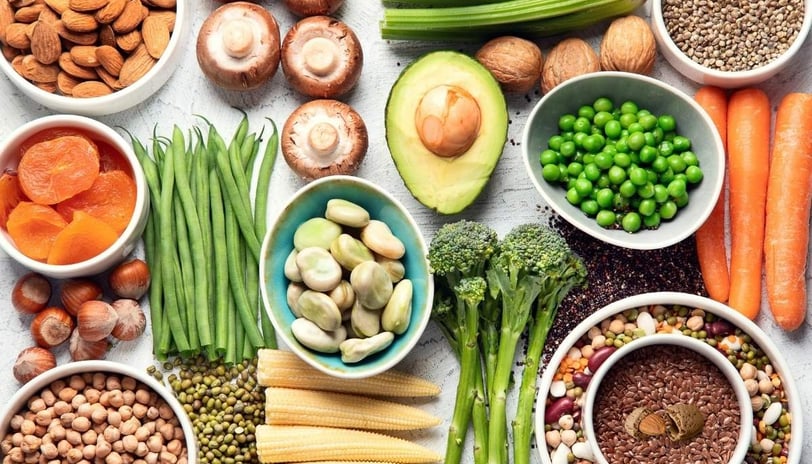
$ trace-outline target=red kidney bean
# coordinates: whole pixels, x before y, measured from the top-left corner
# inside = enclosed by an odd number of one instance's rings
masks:
[[[719,320],[706,324],[706,329],[708,336],[712,337],[717,336],[725,336],[733,334],[735,331],[735,327],[729,322],[725,320]]]
[[[556,400],[547,406],[545,410],[545,423],[556,423],[561,416],[571,413],[574,407],[574,399],[565,396]]]
[[[616,349],[614,346],[606,346],[596,349],[593,354],[589,359],[588,363],[588,367],[591,372],[595,373],[603,363]]]
[[[573,382],[576,386],[586,389],[589,384],[593,376],[584,372],[575,372],[573,375]]]

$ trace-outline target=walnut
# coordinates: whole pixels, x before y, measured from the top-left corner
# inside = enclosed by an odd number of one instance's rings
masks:
[[[602,40],[600,48],[600,62],[602,70],[613,71],[623,71],[649,75],[652,71],[656,55],[656,42],[652,31],[648,23],[642,17],[632,15],[615,19],[608,28]]]
[[[477,51],[475,58],[489,70],[500,84],[504,91],[522,93],[529,92],[540,78],[543,59],[542,52],[535,43],[518,37],[510,36],[504,36],[495,38],[487,42]]]
[[[541,91],[546,94],[556,86],[571,78],[584,74],[600,71],[600,65],[598,56],[590,45],[580,38],[567,38],[555,45],[548,55],[542,70]]]

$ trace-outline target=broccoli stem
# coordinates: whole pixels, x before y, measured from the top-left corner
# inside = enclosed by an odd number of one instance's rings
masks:
[[[458,344],[458,353],[460,361],[460,376],[457,387],[454,410],[447,440],[445,463],[450,464],[456,464],[460,462],[466,435],[471,421],[476,390],[476,377],[481,372],[477,338],[478,321],[479,317],[476,305],[471,306],[465,299],[458,300],[459,311],[464,317],[460,327],[459,333],[461,337]]]
[[[475,464],[487,464],[488,456],[488,416],[485,398],[484,383],[481,368],[480,366],[475,377],[475,392],[473,404],[472,416],[474,435],[474,460]],[[478,357],[478,363],[482,360]]]
[[[488,296],[485,300],[482,306],[481,313],[480,332],[481,348],[486,380],[484,388],[487,395],[489,395],[491,390],[497,361],[499,334],[499,322],[500,310],[498,298]]]

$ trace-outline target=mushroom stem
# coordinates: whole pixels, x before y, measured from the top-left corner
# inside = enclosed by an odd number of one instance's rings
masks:
[[[308,135],[308,143],[317,155],[321,156],[328,155],[334,152],[339,142],[339,135],[337,130],[333,125],[326,122],[320,122],[311,129]]]
[[[314,37],[306,42],[302,48],[302,53],[306,69],[317,76],[325,76],[335,71],[338,61],[339,50],[334,42],[328,39],[321,37]]]
[[[248,55],[254,47],[256,38],[254,33],[255,27],[251,21],[243,18],[235,18],[224,23],[222,27],[222,41],[224,49],[228,55],[237,58],[242,58]]]

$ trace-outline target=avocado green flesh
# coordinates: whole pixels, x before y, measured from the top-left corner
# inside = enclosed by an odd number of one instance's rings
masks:
[[[386,108],[385,122],[387,143],[393,160],[404,183],[414,197],[424,205],[443,214],[454,214],[460,212],[472,203],[484,188],[501,156],[507,138],[508,118],[506,102],[500,86],[487,69],[470,56],[454,51],[439,51],[426,54],[411,63],[402,73],[391,89]],[[473,145],[464,153],[455,157],[442,157],[431,152],[423,144],[415,127],[415,115],[422,96],[440,84],[460,87],[468,91],[478,103],[481,114],[480,131]]]

